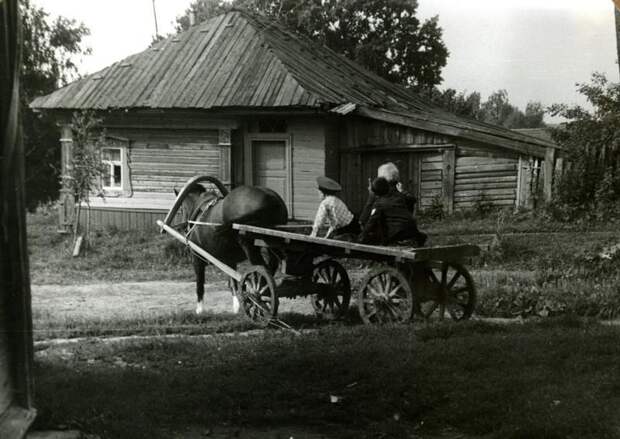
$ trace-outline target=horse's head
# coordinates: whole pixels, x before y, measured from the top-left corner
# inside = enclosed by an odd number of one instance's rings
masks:
[[[201,185],[198,184],[188,192],[182,201],[180,209],[180,214],[183,222],[193,221],[197,219],[201,212],[202,207],[214,198],[218,197],[214,193],[206,191],[206,189]],[[174,188],[175,195],[178,195],[178,191]]]

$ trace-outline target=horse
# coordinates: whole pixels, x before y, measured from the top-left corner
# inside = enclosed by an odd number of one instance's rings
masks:
[[[268,188],[255,186],[239,186],[229,192],[219,180],[208,176],[199,176],[189,180],[180,193],[175,190],[178,199],[165,220],[168,225],[181,207],[183,222],[187,224],[186,235],[188,239],[198,245],[219,260],[234,269],[245,260],[249,260],[251,264],[268,266],[270,261],[254,246],[231,228],[233,223],[270,227],[286,224],[288,217],[287,205],[276,192]],[[206,262],[195,254],[191,254],[195,274],[197,302],[196,314],[203,313],[205,272]],[[216,186],[222,196],[206,190],[200,183],[204,181],[209,182]],[[237,313],[239,305],[233,294],[233,311]]]

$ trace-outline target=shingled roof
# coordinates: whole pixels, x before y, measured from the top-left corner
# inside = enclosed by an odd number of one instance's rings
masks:
[[[274,109],[315,108],[342,114],[353,112],[364,116],[519,150],[541,153],[541,147],[557,145],[495,126],[456,116],[432,106],[408,89],[385,80],[335,52],[260,16],[234,10],[203,22],[182,33],[159,42],[149,49],[119,61],[104,69],[74,82],[46,96],[36,98],[30,105],[36,109],[96,109],[100,110],[127,109],[235,109],[266,108]]]

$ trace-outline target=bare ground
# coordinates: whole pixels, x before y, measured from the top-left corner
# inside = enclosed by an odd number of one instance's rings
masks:
[[[99,283],[80,285],[32,285],[32,304],[34,313],[43,312],[61,318],[65,317],[94,318],[110,318],[119,317],[128,318],[188,311],[194,310],[196,303],[195,284],[191,282],[167,281],[153,281],[149,282]],[[225,281],[216,281],[206,285],[204,298],[205,312],[220,313],[232,313],[232,297]],[[309,301],[305,298],[297,299],[281,299],[280,312],[294,311],[298,313],[313,313]]]

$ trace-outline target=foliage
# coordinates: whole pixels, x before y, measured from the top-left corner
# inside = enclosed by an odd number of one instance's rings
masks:
[[[35,114],[28,106],[34,97],[51,93],[60,85],[64,85],[77,76],[76,57],[91,52],[83,46],[83,38],[90,33],[84,25],[60,16],[52,22],[47,13],[29,0],[20,0],[20,12],[22,19],[23,45],[23,54],[20,89],[23,119],[24,146],[26,153],[26,192],[28,209],[33,210],[38,204],[57,199],[59,187],[60,146],[58,140],[58,130],[53,119],[46,114]]]
[[[618,214],[618,203],[620,199],[620,83],[610,83],[603,74],[594,73],[589,84],[578,84],[578,90],[592,106],[592,110],[588,111],[582,107],[559,104],[553,105],[550,110],[553,116],[562,116],[568,120],[562,127],[553,131],[553,139],[566,149],[567,168],[559,180],[555,193],[555,211],[570,219],[583,214],[606,213]]]
[[[433,197],[431,201],[431,205],[424,209],[420,211],[419,216],[421,220],[439,220],[443,219],[446,215],[444,208],[442,196],[438,195]]]
[[[435,87],[429,91],[423,91],[423,95],[434,104],[454,114],[467,117],[488,123],[505,127],[510,129],[517,128],[538,128],[546,126],[543,120],[545,110],[540,102],[529,102],[524,111],[511,104],[506,90],[499,90],[491,94],[483,103],[479,92],[473,92],[469,94],[449,88],[442,91]]]
[[[480,119],[481,115],[481,97],[479,92],[473,92],[469,94],[465,92],[458,92],[454,89],[448,88],[442,91],[435,87],[429,91],[422,94],[434,104],[456,115],[461,116],[469,117],[473,119]]]
[[[73,142],[71,165],[67,169],[68,178],[67,184],[74,197],[77,212],[74,218],[73,234],[77,237],[82,202],[89,203],[89,196],[98,189],[100,178],[105,170],[101,160],[101,154],[100,147],[103,143],[103,132],[101,128],[101,120],[95,117],[93,111],[81,111],[73,114],[72,122]]]
[[[98,187],[98,180],[104,171],[101,159],[100,147],[103,143],[103,133],[101,130],[101,120],[95,117],[92,111],[82,111],[74,113],[72,120],[73,144],[73,151],[69,175],[69,186],[73,193],[76,204],[83,202],[87,202],[89,198],[89,194],[93,193]]]
[[[501,126],[508,128],[536,128],[545,126],[543,119],[545,111],[540,102],[529,102],[524,112],[510,103],[507,90],[498,90],[490,95],[486,101],[481,106],[479,115],[479,119],[488,123]]]
[[[379,75],[393,82],[420,88],[430,88],[442,82],[441,71],[446,64],[448,51],[442,39],[442,32],[437,16],[422,22],[416,17],[418,4],[417,0],[236,0],[229,3],[222,0],[195,0],[184,16],[177,19],[177,31],[188,29],[190,9],[194,11],[199,22],[233,7],[244,9],[270,17],[359,63]]]
[[[477,216],[481,217],[485,217],[492,213],[495,210],[497,210],[496,206],[493,203],[483,191],[480,191],[478,196],[474,202],[473,211]]]

